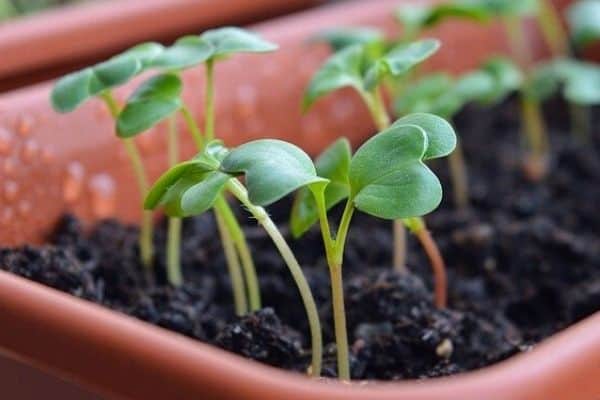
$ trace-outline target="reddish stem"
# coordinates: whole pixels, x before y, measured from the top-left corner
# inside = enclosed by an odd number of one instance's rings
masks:
[[[428,257],[432,267],[434,275],[434,281],[435,303],[436,307],[440,309],[447,307],[447,279],[445,263],[437,245],[433,239],[430,233],[427,229],[421,229],[414,233],[420,242]]]

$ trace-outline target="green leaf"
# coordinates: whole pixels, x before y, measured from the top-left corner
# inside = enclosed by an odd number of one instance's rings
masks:
[[[251,53],[268,52],[276,50],[279,46],[263,39],[258,35],[249,31],[235,27],[224,27],[206,31],[200,35],[200,39],[209,43],[213,49],[211,56],[212,59],[224,57],[234,53]]]
[[[204,160],[195,158],[191,160],[183,162],[172,167],[159,178],[150,189],[145,199],[144,204],[144,209],[154,209],[168,201],[166,197],[169,190],[176,185],[181,178],[186,175],[194,175],[203,174],[215,170],[215,165]]]
[[[366,73],[364,86],[367,90],[371,90],[377,86],[385,77],[389,76],[398,77],[425,60],[435,53],[440,48],[440,41],[433,39],[425,39],[414,42],[397,46],[390,51],[368,68]]]
[[[90,97],[89,92],[89,85],[94,73],[91,68],[86,68],[86,69],[66,75],[57,81],[52,90],[51,95],[51,102],[54,109],[59,112],[64,113],[72,111]]]
[[[449,19],[458,19],[469,20],[477,22],[484,22],[489,20],[491,16],[488,10],[477,4],[454,2],[445,2],[435,5],[408,5],[400,7],[396,12],[396,18],[403,24],[407,34],[411,37],[415,37],[419,31],[426,27],[432,27],[441,23]]]
[[[228,180],[232,178],[231,175],[218,171],[213,171],[204,174],[199,182],[189,187],[182,193],[180,206],[183,216],[199,215],[209,210],[212,206]]]
[[[176,111],[181,108],[182,102],[180,97],[182,89],[182,84],[180,78],[173,74],[162,74],[153,77],[143,82],[130,97],[121,113],[119,115],[117,121],[117,135],[123,138],[132,137],[150,128]]]
[[[231,174],[245,174],[250,202],[260,206],[266,206],[278,200],[301,187],[309,185],[326,184],[327,180],[317,176],[315,168],[309,156],[296,146],[280,140],[270,139],[263,139],[246,143],[230,151],[223,161],[221,167],[222,171]]]
[[[117,56],[100,63],[92,67],[93,72],[93,76],[90,81],[89,92],[89,96],[94,96],[108,89],[124,84],[142,71],[142,66],[141,61],[131,56]]]
[[[568,59],[558,59],[549,63],[543,64],[535,70],[532,81],[528,89],[527,93],[540,101],[549,97],[557,91],[562,86],[563,90],[562,92],[564,97],[571,102],[583,105],[594,105],[600,103],[600,66],[590,63]]]
[[[51,93],[51,101],[55,110],[61,112],[69,112],[73,110],[90,98],[99,94],[104,91],[123,84],[142,71],[142,62],[131,55],[119,55],[99,64],[66,75],[57,81]]]
[[[525,80],[522,72],[518,66],[509,59],[502,57],[493,57],[483,64],[482,70],[490,74],[494,80],[494,88],[485,98],[480,100],[481,101],[487,104],[497,103],[501,101],[511,93],[521,88]]]
[[[155,42],[145,42],[147,43],[142,43],[131,48],[122,53],[118,57],[132,57],[140,61],[142,68],[146,68],[152,66],[153,60],[161,54],[166,49],[162,44]]]
[[[303,109],[306,110],[319,98],[336,90],[345,87],[352,87],[361,92],[363,91],[361,66],[364,58],[364,48],[359,45],[355,45],[346,48],[332,55],[317,72],[311,81],[305,93],[303,100]]]
[[[385,219],[393,219],[406,218],[424,215],[437,207],[442,199],[442,189],[439,181],[433,172],[429,170],[422,161],[428,146],[426,133],[419,126],[409,125],[400,125],[388,129],[378,134],[370,139],[358,149],[351,162],[349,175],[351,188],[351,198],[356,208],[368,214]]]
[[[573,41],[579,46],[585,46],[599,39],[600,39],[600,1],[596,0],[581,0],[570,6],[567,11],[567,19]]]
[[[406,87],[403,91],[400,96],[395,99],[394,104],[394,108],[396,115],[403,115],[415,112],[426,112],[433,113],[437,102],[440,96],[449,91],[453,84],[452,77],[444,73],[436,73],[424,77]]]
[[[169,47],[153,60],[152,66],[172,70],[181,70],[201,64],[212,56],[215,50],[209,42],[197,36],[190,35],[179,39],[173,45]]]
[[[346,138],[341,138],[328,147],[315,161],[315,167],[318,176],[328,179],[330,182],[325,189],[324,194],[326,209],[328,210],[344,199],[348,197],[350,188],[348,177],[351,154],[350,144]],[[298,238],[309,229],[312,225],[318,221],[318,211],[314,197],[310,190],[305,187],[299,190],[296,196],[292,209],[290,223],[291,231],[294,237]]]
[[[382,43],[384,39],[384,35],[382,31],[376,28],[364,27],[343,27],[339,28],[329,29],[320,33],[315,36],[315,40],[320,41],[325,41],[331,46],[334,51],[338,51],[349,46],[356,45],[364,45],[372,43]]]
[[[481,10],[496,16],[527,16],[536,15],[539,9],[539,0],[461,0],[457,0],[456,3],[465,6],[479,7]]]
[[[427,160],[443,157],[451,153],[456,146],[456,135],[454,130],[450,124],[445,119],[433,114],[423,113],[413,113],[399,119],[392,124],[393,128],[409,125],[417,126],[427,135],[427,147],[422,159]]]

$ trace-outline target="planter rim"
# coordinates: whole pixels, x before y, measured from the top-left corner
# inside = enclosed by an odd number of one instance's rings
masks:
[[[327,380],[319,381],[264,365],[163,329],[0,270],[0,323],[11,328],[0,330],[0,337],[10,353],[14,354],[40,368],[90,387],[103,388],[112,387],[116,394],[133,395],[144,388],[136,388],[140,383],[124,380],[118,375],[131,358],[143,360],[136,375],[162,377],[158,384],[147,380],[154,394],[166,382],[190,393],[203,393],[209,387],[222,388],[225,398],[230,391],[237,390],[262,398],[277,398],[300,399],[318,395],[333,399],[396,399],[402,396],[413,399],[466,399],[469,393],[475,398],[482,393],[490,393],[489,399],[529,399],[533,393],[546,393],[554,399],[566,399],[565,384],[591,396],[595,394],[593,385],[600,373],[600,336],[597,332],[600,321],[600,312],[572,326],[548,339],[531,351],[483,369],[450,377],[408,382],[385,382],[370,384],[355,382],[350,384]],[[23,329],[43,329],[45,334],[38,344],[23,339]],[[114,361],[115,369],[95,376],[95,381],[81,380],[85,376],[94,376],[98,364]],[[70,342],[74,351],[57,357],[56,351],[64,340],[73,340],[77,342]],[[29,315],[29,322],[17,321],[12,318],[16,313]],[[102,354],[97,354],[93,348],[102,348]]]
[[[26,16],[0,24],[0,52],[2,59],[0,66],[0,79],[66,61],[73,62],[96,54],[114,51],[142,40],[181,33],[199,26],[213,26],[230,21],[232,16],[239,21],[248,21],[262,14],[272,14],[296,10],[322,0],[288,0],[281,2],[270,0],[229,0],[225,1],[213,0],[130,0],[118,2],[106,1],[69,5]]]

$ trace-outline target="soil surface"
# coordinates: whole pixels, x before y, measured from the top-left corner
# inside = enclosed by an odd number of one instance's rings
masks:
[[[550,172],[545,180],[537,184],[527,180],[521,169],[517,113],[514,100],[489,111],[470,108],[454,121],[463,143],[470,173],[471,208],[461,211],[454,209],[445,160],[432,165],[443,181],[446,192],[443,206],[425,218],[447,261],[449,278],[449,308],[439,311],[432,305],[431,276],[428,262],[414,238],[409,239],[408,265],[412,274],[400,275],[391,271],[391,223],[358,214],[349,233],[344,271],[352,376],[356,379],[402,379],[440,376],[483,367],[529,349],[544,338],[593,313],[600,310],[600,215],[596,208],[600,201],[600,133],[583,145],[569,133],[564,104],[552,104],[548,111],[553,153]],[[58,224],[47,246],[0,250],[0,265],[6,270],[163,327],[268,364],[303,372],[310,363],[307,323],[300,298],[284,264],[265,233],[240,209],[256,262],[265,309],[241,318],[234,316],[230,284],[213,218],[210,214],[184,220],[182,261],[186,283],[178,289],[165,285],[164,258],[165,223],[156,231],[156,286],[147,287],[138,261],[137,228],[109,220],[85,228],[75,217],[66,215]],[[320,308],[325,340],[324,376],[336,375],[328,274],[319,234],[315,229],[298,241],[291,240]],[[268,210],[285,232],[289,198]]]

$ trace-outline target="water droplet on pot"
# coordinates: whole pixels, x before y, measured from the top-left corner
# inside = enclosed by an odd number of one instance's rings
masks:
[[[66,202],[70,203],[76,201],[80,196],[82,191],[83,185],[83,181],[85,173],[84,167],[78,162],[71,162],[67,167],[66,177],[63,183],[63,197]]]
[[[0,154],[5,154],[3,155],[9,154],[11,148],[13,135],[7,130],[3,128],[0,128]]]
[[[19,119],[17,123],[17,127],[16,127],[18,134],[24,137],[29,135],[30,134],[34,124],[34,120],[31,116],[23,115],[19,118]]]
[[[42,149],[41,154],[42,161],[46,163],[50,163],[54,161],[54,153],[51,149],[47,148],[43,148],[45,149]]]
[[[10,202],[14,201],[17,196],[19,187],[18,188],[18,184],[14,181],[9,180],[4,183],[3,188],[4,196],[7,201]]]
[[[8,158],[6,159],[5,159],[2,166],[3,172],[7,175],[13,175],[16,170],[16,163],[13,158]]]
[[[25,142],[23,149],[23,158],[25,162],[29,162],[33,161],[36,157],[39,151],[39,146],[37,142],[31,139],[30,139]]]
[[[106,218],[113,214],[116,202],[115,193],[115,181],[107,174],[101,173],[103,174],[98,174],[92,177],[89,184],[89,189],[91,193],[91,201],[92,211],[97,218]]]
[[[24,217],[28,216],[30,212],[32,207],[30,202],[26,200],[23,200],[19,202],[18,207],[19,216]]]
[[[14,212],[12,208],[8,207],[3,207],[2,213],[2,217],[1,219],[4,224],[6,224],[10,223],[13,218],[14,214]]]
[[[335,119],[339,121],[344,121],[351,117],[354,113],[355,109],[354,103],[352,99],[348,97],[344,97],[338,99],[332,103],[332,113]]]
[[[257,92],[254,86],[247,84],[237,87],[237,100],[238,104],[237,109],[239,116],[243,118],[248,118],[252,116],[255,112],[256,108]]]
[[[309,114],[302,118],[301,123],[301,128],[303,132],[308,135],[313,135],[321,133],[321,123],[320,119],[316,116],[316,112],[312,114]]]
[[[155,129],[150,129],[137,137],[136,142],[143,153],[149,153],[152,149],[157,143],[157,137]]]

